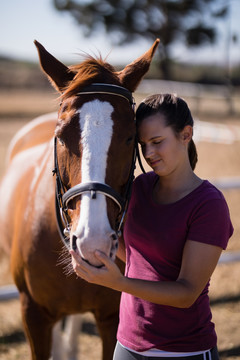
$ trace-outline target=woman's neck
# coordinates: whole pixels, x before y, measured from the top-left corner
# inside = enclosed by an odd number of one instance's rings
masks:
[[[177,174],[172,174],[168,176],[160,177],[155,185],[153,192],[153,198],[155,202],[163,204],[173,203],[181,199],[190,193],[200,185],[203,181],[190,169],[187,171],[185,171],[181,174],[175,175]]]

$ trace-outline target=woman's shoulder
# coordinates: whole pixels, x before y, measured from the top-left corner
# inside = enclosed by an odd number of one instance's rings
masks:
[[[207,180],[204,180],[202,184],[195,191],[194,197],[192,197],[191,206],[193,210],[192,213],[198,216],[202,215],[209,218],[216,219],[219,215],[219,219],[226,217],[230,217],[229,208],[226,200],[222,192],[215,186]]]
[[[233,227],[231,222],[229,209],[226,201],[222,193],[218,188],[205,179],[202,184],[196,190],[195,197],[191,199],[191,207],[189,215],[188,224],[189,230],[188,235],[189,239],[210,244],[219,246],[225,249],[227,245],[228,240],[233,233]]]
[[[214,185],[209,181],[207,180],[203,180],[202,184],[196,189],[196,194],[198,194],[202,199],[211,200],[225,200],[222,192]]]

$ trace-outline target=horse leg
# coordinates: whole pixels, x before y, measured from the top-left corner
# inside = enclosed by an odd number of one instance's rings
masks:
[[[82,317],[80,313],[75,315],[70,315],[65,318],[64,330],[62,327],[62,321],[59,321],[54,325],[53,332],[52,359],[53,360],[78,360],[78,337],[80,329],[82,322]]]
[[[20,294],[20,299],[22,311],[22,316],[24,329],[31,348],[32,360],[49,360],[51,356],[52,330],[54,323],[53,319],[43,308],[33,301],[29,294],[22,292]]]
[[[70,315],[66,317],[66,319],[64,329],[64,339],[63,337],[64,342],[64,346],[66,350],[68,360],[77,360],[78,358],[78,344],[79,332],[81,328],[82,322],[82,315],[80,314],[76,314],[74,315]]]
[[[51,360],[68,360],[65,345],[63,342],[62,324],[62,320],[60,320],[54,325],[52,333],[52,356]]]
[[[116,336],[118,324],[119,316],[118,312],[117,312],[105,318],[101,318],[101,313],[99,314],[94,313],[96,321],[96,322],[102,342],[102,360],[112,360],[115,347],[116,343]]]

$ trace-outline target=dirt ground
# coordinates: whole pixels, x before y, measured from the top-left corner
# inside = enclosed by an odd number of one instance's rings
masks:
[[[240,262],[226,264],[219,264],[212,278],[210,295],[212,307],[213,317],[218,335],[218,345],[221,359],[235,360],[240,358]],[[0,177],[4,170],[4,160],[9,142],[16,131],[35,116],[57,110],[57,95],[51,91],[43,93],[22,91],[21,93],[12,91],[7,93],[0,93]],[[240,141],[236,141],[231,144],[225,144],[202,142],[197,143],[199,159],[196,172],[199,176],[212,180],[222,177],[240,176]],[[22,330],[19,301],[14,299],[9,301],[0,302],[0,360],[29,360],[29,350]],[[79,335],[81,354],[81,360],[101,360],[101,343],[96,331],[93,319],[90,314],[85,314],[83,328]],[[235,232],[229,243],[228,251],[240,251],[240,189],[223,191],[228,203]],[[199,119],[213,123],[220,122],[230,127],[232,125],[240,127],[240,118],[239,114],[232,116],[223,113],[222,108],[219,113],[201,113],[195,114]],[[0,252],[0,286],[12,283],[8,268],[8,258]]]

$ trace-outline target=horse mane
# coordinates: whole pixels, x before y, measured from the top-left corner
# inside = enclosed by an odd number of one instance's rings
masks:
[[[110,84],[121,85],[115,69],[100,56],[97,58],[92,57],[91,55],[87,55],[82,63],[75,65],[70,66],[69,69],[70,72],[75,73],[73,80],[68,83],[62,96],[63,99],[70,97],[84,87],[89,85],[94,82],[97,83],[105,83]]]

